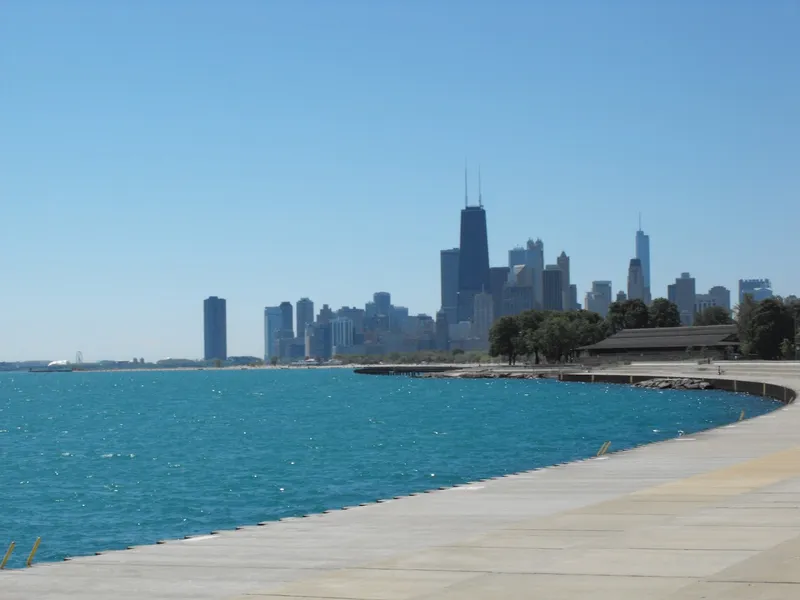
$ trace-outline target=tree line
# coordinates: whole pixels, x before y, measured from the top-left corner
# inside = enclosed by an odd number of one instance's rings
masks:
[[[737,310],[737,323],[742,354],[748,357],[769,360],[796,358],[798,326],[800,322],[800,300],[795,295],[783,299],[779,297],[755,301],[750,295],[746,295]]]
[[[664,298],[657,298],[648,306],[639,299],[611,303],[606,319],[596,313],[584,310],[570,311],[551,311],[529,310],[514,316],[505,316],[495,321],[490,331],[490,355],[494,357],[503,356],[511,366],[524,357],[538,365],[543,357],[549,362],[569,362],[575,360],[581,347],[592,345],[624,329],[675,327],[682,325],[680,312],[676,304]],[[772,298],[757,303],[748,295],[737,310],[738,320],[734,322],[729,311],[723,307],[711,306],[694,315],[694,326],[737,324],[742,354],[749,357],[765,359],[793,358],[795,350],[795,334],[800,318],[800,301],[795,296],[786,299]]]
[[[594,344],[624,329],[658,327],[672,327],[681,325],[680,315],[676,305],[664,298],[657,298],[649,307],[641,300],[631,300],[611,303],[606,319],[596,313],[584,310],[568,311],[551,311],[529,310],[515,316],[503,316],[495,322],[490,331],[490,356],[504,356],[512,366],[521,356],[539,364],[543,358],[550,362],[569,362],[575,360],[581,347]]]

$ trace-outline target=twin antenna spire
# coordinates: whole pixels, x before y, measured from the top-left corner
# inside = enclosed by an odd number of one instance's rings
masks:
[[[465,160],[465,177],[464,181],[465,187],[465,208],[469,207],[468,194],[468,170],[467,165]],[[478,198],[479,204],[477,206],[482,207],[482,194],[481,171],[479,166],[478,171]]]

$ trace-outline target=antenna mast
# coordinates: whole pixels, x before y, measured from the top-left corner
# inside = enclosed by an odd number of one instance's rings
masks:
[[[465,208],[469,207],[468,206],[468,190],[467,169],[467,163],[465,159],[464,187],[465,195]]]
[[[479,196],[479,207],[482,207],[482,194],[481,175],[481,171],[479,166],[478,174],[478,178]]]

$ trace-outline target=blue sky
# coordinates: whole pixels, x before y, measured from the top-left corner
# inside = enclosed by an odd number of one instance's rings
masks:
[[[374,291],[385,290],[413,312],[435,313],[439,299],[439,250],[457,245],[465,158],[482,169],[492,265],[505,264],[507,250],[530,237],[542,237],[548,263],[566,249],[581,299],[593,279],[612,279],[615,289],[623,289],[640,210],[651,241],[653,295],[665,295],[667,283],[688,269],[701,290],[719,284],[734,289],[739,277],[771,277],[777,294],[800,293],[800,112],[800,2],[790,0],[486,2],[459,1],[147,0],[135,2],[22,0],[4,3],[0,23],[0,250],[3,256],[0,313],[0,360],[71,357],[80,349],[87,359],[202,355],[202,298],[215,294],[227,298],[230,353],[263,355],[262,307],[309,295],[317,305],[363,305]],[[474,170],[470,194],[478,195]]]

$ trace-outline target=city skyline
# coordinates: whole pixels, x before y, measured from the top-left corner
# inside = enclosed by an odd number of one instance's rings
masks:
[[[736,296],[738,278],[769,277],[780,296],[800,289],[800,275],[790,259],[798,253],[796,141],[800,137],[797,11],[787,3],[520,3],[503,7],[466,0],[454,22],[452,2],[398,6],[384,3],[321,5],[309,13],[291,3],[111,3],[46,1],[5,6],[0,32],[6,86],[2,129],[3,293],[0,303],[0,360],[67,359],[82,351],[86,359],[200,355],[203,343],[201,299],[215,294],[228,300],[228,353],[263,355],[263,307],[305,296],[333,307],[352,304],[387,289],[409,310],[434,315],[439,303],[439,250],[458,245],[464,157],[481,169],[491,267],[506,266],[508,250],[531,237],[544,240],[548,265],[565,249],[580,300],[595,280],[612,280],[615,294],[625,286],[638,212],[651,244],[651,295],[658,298],[683,271],[691,272],[699,292],[723,284]],[[488,43],[485,31],[503,31],[502,43]],[[470,197],[476,198],[477,178],[470,174]]]

